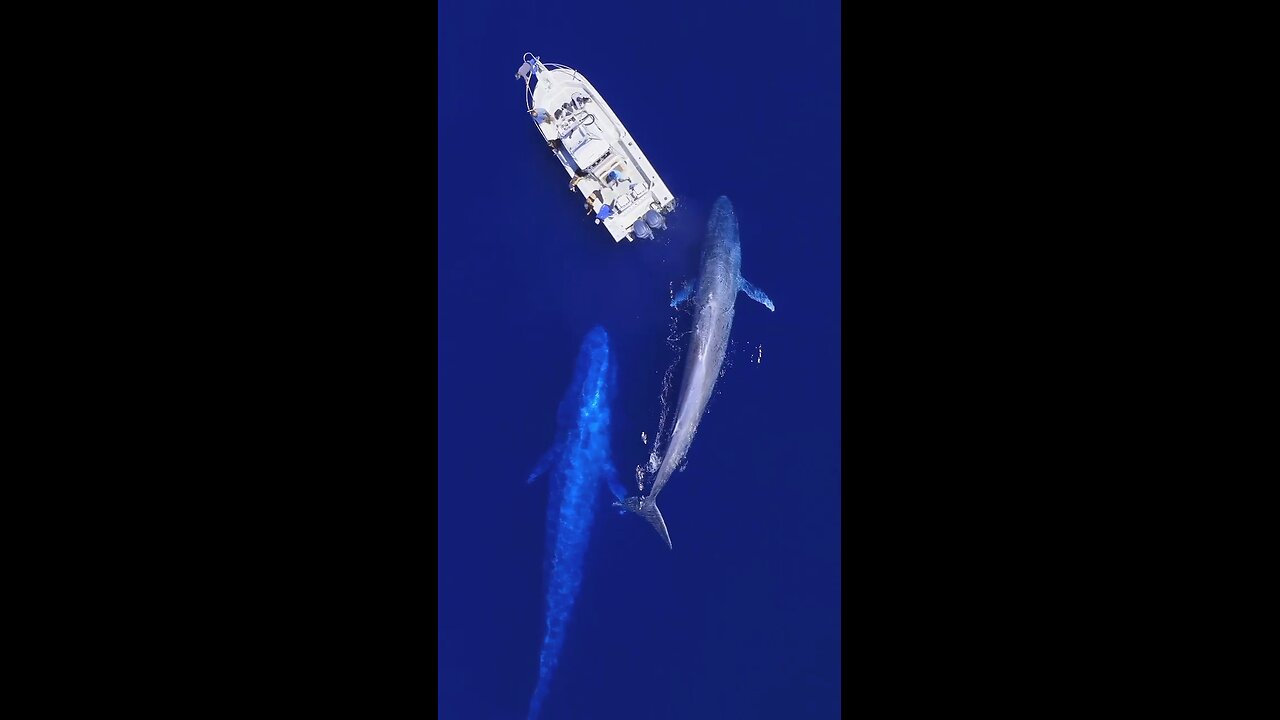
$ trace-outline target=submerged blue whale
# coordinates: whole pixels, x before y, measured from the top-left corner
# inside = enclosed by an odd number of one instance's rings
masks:
[[[556,440],[528,478],[528,483],[550,470],[550,493],[547,506],[546,545],[546,622],[540,657],[538,681],[530,701],[528,719],[534,720],[539,714],[548,692],[550,680],[564,643],[567,625],[583,577],[583,565],[601,482],[608,484],[615,498],[622,499],[626,495],[612,462],[610,443],[610,409],[616,386],[616,365],[610,352],[607,333],[597,325],[584,338],[577,360],[574,377],[559,407]]]

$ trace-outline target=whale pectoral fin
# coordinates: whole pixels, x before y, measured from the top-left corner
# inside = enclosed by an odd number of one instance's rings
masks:
[[[616,468],[610,464],[604,469],[605,479],[610,491],[618,501],[623,501],[626,497],[626,491],[619,478]]]
[[[671,549],[672,545],[665,521],[656,504],[656,498],[641,497],[633,496],[612,504],[616,507],[620,507],[635,513],[647,520]]]
[[[531,483],[537,478],[545,473],[555,461],[561,448],[559,444],[552,447],[544,454],[528,477],[525,483]]]
[[[696,291],[696,284],[685,281],[681,289],[676,293],[671,302],[670,307],[675,308],[687,301]]]
[[[756,301],[768,308],[771,312],[775,310],[774,304],[764,291],[753,285],[751,282],[740,276],[740,290]]]

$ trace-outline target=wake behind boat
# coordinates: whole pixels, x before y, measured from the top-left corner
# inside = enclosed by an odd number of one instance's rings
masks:
[[[607,229],[615,241],[652,238],[655,230],[665,228],[665,216],[675,208],[675,198],[629,133],[601,96],[582,74],[572,68],[554,63],[544,64],[530,53],[524,53],[524,62],[515,76],[525,81],[527,109],[540,133],[571,178],[569,188],[583,194],[588,212]]]

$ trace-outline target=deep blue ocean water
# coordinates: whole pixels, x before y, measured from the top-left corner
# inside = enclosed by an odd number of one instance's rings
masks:
[[[840,44],[838,3],[780,3],[745,11],[727,2],[600,5],[594,22],[579,3],[508,4],[485,1],[442,3],[439,12],[439,438],[439,717],[444,718],[524,718],[536,679],[542,628],[546,480],[526,486],[525,478],[555,437],[557,411],[584,336],[596,324],[606,328],[618,365],[618,392],[613,409],[613,459],[630,488],[658,428],[663,374],[685,352],[684,338],[668,343],[674,317],[677,338],[691,318],[668,308],[671,287],[694,275],[710,204],[722,193],[734,203],[741,231],[743,275],[772,296],[776,313],[739,294],[727,367],[690,451],[686,469],[674,476],[661,496],[673,551],[638,517],[616,515],[603,488],[576,607],[543,717],[572,719],[835,718],[840,708]],[[620,117],[681,203],[656,241],[617,244],[590,219],[525,112],[523,83],[514,77],[526,50],[586,74]]]

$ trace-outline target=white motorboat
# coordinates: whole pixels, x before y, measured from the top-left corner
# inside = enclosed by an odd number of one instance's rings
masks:
[[[583,194],[589,214],[608,230],[615,241],[653,238],[654,231],[665,228],[665,216],[675,208],[675,198],[629,133],[598,92],[581,74],[572,68],[552,63],[545,64],[530,53],[524,53],[524,63],[515,76],[525,81],[527,109],[544,140],[570,176],[569,188]]]

